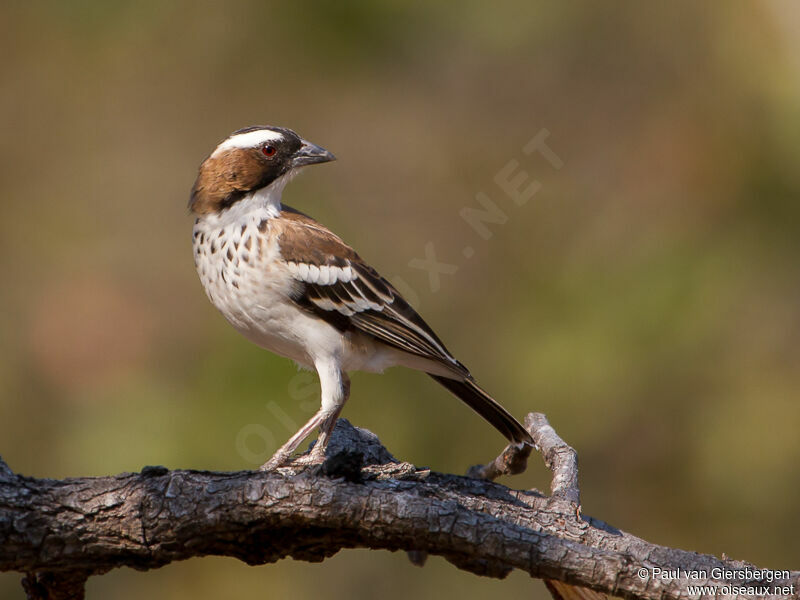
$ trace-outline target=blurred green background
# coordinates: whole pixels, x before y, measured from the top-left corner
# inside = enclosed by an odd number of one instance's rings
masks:
[[[363,2],[4,2],[0,10],[2,212],[0,223],[0,453],[15,471],[38,477],[106,475],[160,463],[171,468],[241,470],[268,456],[316,407],[315,378],[244,340],[210,307],[193,269],[186,201],[199,163],[229,131],[252,124],[286,125],[334,152],[340,161],[310,170],[286,190],[285,200],[336,230],[385,275],[412,291],[423,315],[483,384],[517,416],[540,410],[580,455],[584,511],[655,543],[732,557],[775,568],[799,568],[800,345],[800,168],[800,11],[794,2],[698,3]],[[289,560],[255,569],[223,558],[196,559],[143,574],[124,568],[89,581],[89,599],[260,597],[331,598],[548,597],[541,583],[517,572],[504,581],[477,578],[435,557],[419,570],[402,554],[358,550],[313,565]],[[419,373],[395,370],[381,376],[356,373],[345,417],[377,433],[395,456],[457,474],[496,455],[504,440],[464,406]],[[485,192],[509,218],[485,241],[458,216]],[[511,160],[542,188],[525,206],[516,206],[494,181],[499,170]],[[439,260],[458,268],[432,292],[426,272],[410,265],[431,241]],[[520,149],[543,128],[563,168]],[[547,489],[548,473],[537,459],[528,473],[505,483]],[[1,574],[0,598],[23,598],[18,574]]]

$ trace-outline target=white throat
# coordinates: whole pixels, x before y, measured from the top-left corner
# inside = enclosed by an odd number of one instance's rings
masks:
[[[205,214],[199,219],[214,228],[223,228],[233,224],[240,223],[257,214],[262,218],[268,218],[277,217],[281,210],[281,200],[283,189],[294,174],[290,172],[278,178],[269,185],[247,194],[228,208],[219,213]]]

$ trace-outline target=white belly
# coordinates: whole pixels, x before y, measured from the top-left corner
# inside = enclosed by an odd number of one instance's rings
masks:
[[[362,370],[379,372],[390,366],[403,363],[401,354],[358,333],[343,334],[316,316],[298,307],[290,298],[299,284],[279,259],[277,239],[271,233],[268,220],[264,231],[259,231],[259,225],[268,215],[257,212],[228,223],[215,223],[202,220],[195,224],[193,239],[195,264],[202,283],[211,302],[240,333],[259,346],[291,359],[304,367],[312,367],[320,360],[333,359],[345,371]]]

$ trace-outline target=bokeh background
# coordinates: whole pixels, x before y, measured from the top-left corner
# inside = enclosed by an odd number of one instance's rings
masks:
[[[800,11],[791,0],[754,3],[430,2],[82,2],[3,2],[0,8],[0,169],[2,218],[0,222],[0,453],[15,471],[38,477],[105,475],[162,463],[171,468],[241,470],[268,456],[316,408],[315,378],[244,341],[210,306],[193,271],[187,198],[199,163],[229,131],[251,124],[284,124],[336,153],[339,162],[311,169],[288,188],[284,199],[330,226],[415,298],[421,312],[486,387],[516,415],[543,410],[562,436],[580,452],[584,512],[656,543],[752,561],[763,567],[799,569],[800,346],[800,168]],[[196,559],[144,574],[124,568],[89,581],[88,598],[160,599],[251,597],[331,598],[548,597],[541,583],[517,572],[504,581],[477,578],[433,557],[423,570],[411,566],[404,554],[357,550],[314,565],[289,560],[255,569],[225,558]],[[424,375],[396,370],[381,376],[356,373],[345,417],[376,432],[395,455],[443,471],[460,472],[495,455],[504,440]],[[509,218],[484,241],[458,214],[485,192]],[[542,188],[525,206],[516,206],[494,181],[499,170],[511,160]],[[427,273],[413,266],[431,242],[439,260],[457,268],[432,291]],[[563,167],[520,151],[542,129]],[[537,460],[528,473],[505,483],[547,489],[549,475]],[[23,598],[18,574],[0,574],[0,598]]]

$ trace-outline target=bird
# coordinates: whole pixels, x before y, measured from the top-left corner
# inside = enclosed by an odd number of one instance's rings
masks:
[[[451,354],[442,341],[388,280],[384,278],[337,235],[311,217],[282,203],[283,189],[303,168],[336,160],[331,152],[300,137],[289,128],[270,126],[251,126],[233,132],[201,163],[188,203],[193,217],[193,252],[196,269],[209,300],[240,333],[258,346],[296,362],[301,367],[317,370],[322,399],[319,409],[260,469],[269,471],[287,464],[300,444],[316,429],[320,431],[311,452],[297,459],[317,464],[325,460],[325,449],[341,411],[350,394],[349,371],[379,372],[397,365],[424,372],[481,415],[514,445],[533,444],[530,433],[504,408],[478,385],[468,369]]]

